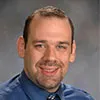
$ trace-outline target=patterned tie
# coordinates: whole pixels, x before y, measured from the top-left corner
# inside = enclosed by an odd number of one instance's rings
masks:
[[[61,100],[59,96],[56,94],[50,94],[47,99],[48,100]]]

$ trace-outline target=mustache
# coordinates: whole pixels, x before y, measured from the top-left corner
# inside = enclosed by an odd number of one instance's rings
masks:
[[[38,62],[37,65],[38,66],[51,66],[62,67],[63,65],[63,63],[55,60],[42,60]]]

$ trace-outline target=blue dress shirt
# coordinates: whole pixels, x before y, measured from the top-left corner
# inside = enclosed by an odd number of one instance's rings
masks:
[[[0,100],[47,100],[47,98],[50,94],[50,93],[39,87],[34,84],[26,75],[24,71],[22,71],[22,73],[17,75],[8,81],[0,85]],[[60,100],[94,100],[88,93],[82,90],[78,89],[75,88],[70,85],[67,85],[63,83],[62,82],[57,92],[53,93],[56,94],[62,99]]]

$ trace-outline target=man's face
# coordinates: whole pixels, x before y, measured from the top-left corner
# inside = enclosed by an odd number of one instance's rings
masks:
[[[75,51],[74,48],[73,47],[71,48],[71,29],[67,19],[63,19],[52,17],[54,18],[50,18],[38,17],[34,19],[33,19],[30,25],[29,32],[28,40],[24,53],[24,69],[27,75],[34,83],[50,92],[54,92],[58,87],[60,83],[64,77],[68,69],[68,65],[71,60],[72,53],[73,52]],[[74,50],[74,51],[71,52],[71,49]]]

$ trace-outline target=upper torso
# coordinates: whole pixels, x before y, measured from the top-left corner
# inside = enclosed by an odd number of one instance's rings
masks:
[[[49,94],[48,92],[38,87],[30,80],[28,78],[23,71],[22,73],[15,76],[15,77],[8,81],[0,85],[0,100],[46,100],[46,99]],[[56,93],[60,96],[61,100],[94,100],[88,93],[82,90],[78,89],[75,88],[69,85],[64,85],[66,84],[62,83],[61,84],[59,91]]]

